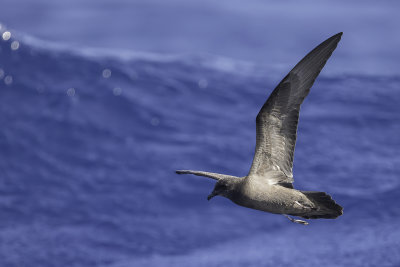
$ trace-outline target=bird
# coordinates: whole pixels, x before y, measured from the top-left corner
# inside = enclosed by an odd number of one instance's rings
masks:
[[[327,39],[316,47],[303,58],[283,79],[272,92],[260,110],[256,118],[256,145],[255,152],[251,167],[247,176],[241,177],[202,171],[186,170],[177,170],[176,174],[191,174],[211,178],[217,181],[213,190],[207,199],[211,200],[214,196],[221,196],[229,199],[238,205],[245,207],[275,214],[282,214],[294,223],[308,225],[307,221],[293,218],[292,216],[307,219],[335,219],[343,214],[343,208],[333,200],[331,196],[325,192],[296,190],[293,186],[293,162],[300,108],[316,79],[337,46],[343,33],[339,32]]]

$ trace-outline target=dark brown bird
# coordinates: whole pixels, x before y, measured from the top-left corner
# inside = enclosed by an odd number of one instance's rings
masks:
[[[343,208],[339,205],[325,192],[307,191],[293,189],[293,177],[292,173],[293,157],[297,134],[297,129],[300,107],[303,101],[308,94],[315,80],[341,39],[342,33],[338,33],[320,44],[302,59],[279,84],[274,90],[259,112],[256,119],[256,146],[254,159],[248,175],[244,177],[240,177],[200,171],[184,170],[177,170],[177,174],[191,174],[208,177],[217,180],[214,191],[208,196],[208,200],[217,195],[223,196],[241,206],[277,214],[283,214],[293,222],[304,224],[309,224],[302,220],[294,219],[286,215],[298,216],[307,219],[316,219],[320,218],[333,219],[343,214]]]

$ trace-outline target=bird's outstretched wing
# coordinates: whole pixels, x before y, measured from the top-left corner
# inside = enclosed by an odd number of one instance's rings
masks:
[[[338,33],[320,44],[302,59],[279,84],[274,90],[257,115],[256,124],[257,135],[255,155],[253,161],[248,177],[259,177],[256,179],[267,179],[264,181],[273,184],[278,184],[292,188],[293,177],[292,172],[294,150],[296,141],[298,120],[299,116],[300,106],[305,98],[308,94],[312,85],[340,40],[342,33]]]

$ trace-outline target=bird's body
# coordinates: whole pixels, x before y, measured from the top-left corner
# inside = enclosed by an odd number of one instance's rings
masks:
[[[176,172],[180,174],[191,174],[207,177],[218,180],[214,189],[207,199],[210,199],[217,195],[224,196],[240,206],[277,214],[299,216],[307,219],[328,218],[332,219],[341,215],[343,210],[329,195],[323,192],[297,190],[293,188],[293,176],[292,172],[294,149],[297,136],[297,129],[300,107],[319,73],[336,47],[343,33],[339,33],[326,40],[318,46],[299,62],[279,84],[272,93],[261,109],[256,120],[257,138],[255,155],[248,175],[242,178],[233,176],[206,172],[185,170]],[[289,218],[292,222],[307,224],[303,221]]]
[[[267,212],[278,214],[286,214],[295,215],[303,213],[307,208],[313,206],[312,202],[303,194],[300,191],[279,186],[274,185],[270,185],[263,183],[258,180],[250,181],[252,180],[246,181],[243,179],[242,185],[240,186],[239,195],[232,200],[234,202],[239,205],[250,208]]]

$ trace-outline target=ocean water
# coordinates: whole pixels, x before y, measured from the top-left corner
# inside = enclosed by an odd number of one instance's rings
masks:
[[[335,61],[335,52],[313,87],[301,110],[294,166],[295,189],[327,191],[344,207],[344,215],[335,220],[310,220],[308,226],[293,224],[284,217],[240,207],[223,198],[205,199],[214,186],[214,181],[200,177],[175,175],[175,169],[196,169],[242,176],[246,175],[251,164],[255,143],[255,116],[272,90],[303,54],[296,54],[291,65],[267,65],[208,54],[190,54],[146,53],[122,50],[77,49],[47,41],[19,31],[12,31],[11,37],[0,41],[0,266],[102,266],[106,267],[159,266],[400,266],[400,209],[398,203],[400,195],[400,137],[400,75],[390,75],[329,71],[330,62],[336,66],[348,64],[344,58]],[[307,43],[308,51],[319,43]]]

